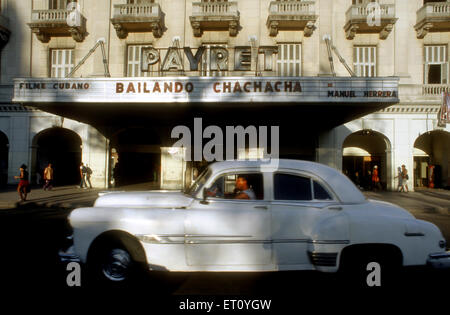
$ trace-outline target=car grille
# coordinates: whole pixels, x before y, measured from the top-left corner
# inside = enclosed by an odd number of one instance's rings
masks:
[[[312,264],[318,266],[336,266],[337,255],[339,254],[335,253],[326,253],[308,252],[309,257]]]

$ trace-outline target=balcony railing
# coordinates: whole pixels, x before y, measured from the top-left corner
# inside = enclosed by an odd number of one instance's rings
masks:
[[[445,2],[430,2],[425,4],[422,8],[417,11],[417,22],[415,26],[416,31],[418,39],[424,38],[427,34],[429,32],[450,31],[450,1]]]
[[[192,2],[192,15],[190,19],[194,34],[194,36],[198,37],[202,36],[204,30],[219,30],[228,29],[230,36],[236,36],[238,31],[240,18],[238,8],[238,3],[233,1],[228,2]]]
[[[450,93],[450,85],[442,84],[427,84],[422,86],[422,95],[438,96],[442,96],[443,92]]]
[[[238,15],[238,9],[237,2],[194,2],[192,9],[193,16],[206,16],[204,17],[213,16],[234,16]]]
[[[311,36],[315,28],[314,24],[317,19],[315,12],[315,1],[308,0],[310,1],[271,1],[269,8],[269,14],[266,25],[269,29],[271,36],[276,36],[279,30],[304,30],[304,36]]]
[[[271,1],[269,9],[269,14],[276,14],[297,15],[315,15],[315,1]]]
[[[113,17],[111,21],[115,28],[119,38],[123,39],[127,37],[129,32],[139,32],[152,31],[154,36],[158,38],[162,36],[164,25],[162,12],[159,4],[155,3],[142,3],[140,4],[124,4],[114,5]]]
[[[380,4],[379,7],[380,19],[378,24],[376,20],[371,23],[371,15],[377,13],[372,7],[368,7],[368,4],[372,4],[372,2],[367,2],[369,3],[355,5],[351,5],[346,14],[346,24],[344,27],[347,39],[353,39],[357,33],[380,33],[380,39],[386,39],[389,35],[393,28],[393,27],[397,20],[395,16],[395,4]]]
[[[77,26],[70,26],[68,22],[68,18],[71,11],[63,9],[53,9],[49,10],[33,10],[32,13],[31,23],[28,24],[39,40],[45,43],[49,41],[52,36],[72,36],[77,42],[81,42],[84,40],[86,33],[86,20],[83,15],[80,15],[80,24]]]

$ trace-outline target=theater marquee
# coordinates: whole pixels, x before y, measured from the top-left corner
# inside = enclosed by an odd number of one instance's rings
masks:
[[[14,79],[14,102],[23,103],[134,103],[207,103],[218,102],[293,103],[362,103],[367,102],[398,103],[398,82],[397,78],[303,77],[160,77],[156,78],[141,78],[49,79]]]

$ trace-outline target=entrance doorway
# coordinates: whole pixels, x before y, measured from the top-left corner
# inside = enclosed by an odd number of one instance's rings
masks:
[[[111,171],[113,180],[112,185],[116,187],[135,184],[146,183],[151,183],[153,187],[157,187],[160,180],[161,148],[161,143],[159,138],[155,132],[149,128],[128,128],[118,132],[111,137]]]
[[[450,189],[450,133],[442,130],[435,130],[421,135],[416,140],[414,144],[414,184],[416,187],[445,188]]]
[[[342,170],[356,185],[365,190],[372,190],[372,185],[371,179],[374,167],[377,166],[381,185],[383,189],[391,189],[390,141],[382,134],[371,130],[361,130],[350,135],[346,138],[343,144],[343,161]]]
[[[50,162],[54,170],[54,178],[53,183],[57,186],[79,184],[80,179],[79,168],[82,158],[82,142],[80,137],[74,132],[67,129],[55,127],[43,131],[37,134],[33,139],[32,166],[32,182],[42,184],[43,171]]]

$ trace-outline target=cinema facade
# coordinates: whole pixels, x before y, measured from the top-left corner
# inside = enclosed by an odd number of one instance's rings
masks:
[[[81,4],[83,27],[68,28],[65,21],[50,21],[55,11],[69,14],[58,1],[34,0],[32,6],[24,7],[8,1],[8,14],[17,11],[9,28],[16,37],[3,48],[0,122],[3,182],[13,183],[19,165],[26,162],[30,167],[32,182],[38,182],[43,169],[48,162],[54,163],[57,185],[78,184],[78,164],[82,161],[93,169],[93,185],[102,188],[140,183],[143,188],[179,189],[189,184],[200,170],[209,162],[194,155],[208,145],[213,136],[211,130],[222,131],[224,146],[229,139],[225,136],[227,128],[256,127],[258,138],[265,127],[268,131],[268,148],[254,147],[247,141],[244,150],[235,150],[233,158],[258,157],[274,151],[272,127],[278,127],[277,146],[279,157],[317,161],[341,170],[364,188],[370,188],[370,173],[375,165],[379,166],[382,185],[385,189],[396,190],[397,168],[404,164],[410,172],[410,188],[423,186],[446,187],[450,186],[450,128],[438,120],[443,92],[450,91],[448,80],[449,33],[445,26],[415,29],[411,16],[422,19],[421,8],[429,6],[420,2],[383,4],[381,26],[367,29],[366,16],[358,19],[355,12],[362,12],[369,1],[324,0],[316,1],[200,1],[186,0],[181,10],[174,1],[147,1],[103,0]],[[173,136],[180,125],[190,131],[192,149],[189,158],[183,151],[172,148],[179,138]],[[324,36],[331,35],[335,46],[354,72],[353,77],[335,55],[331,64]],[[65,78],[100,39],[104,37],[106,56],[97,49],[70,78]],[[100,9],[111,5],[111,12]],[[103,60],[107,60],[107,72]]]

